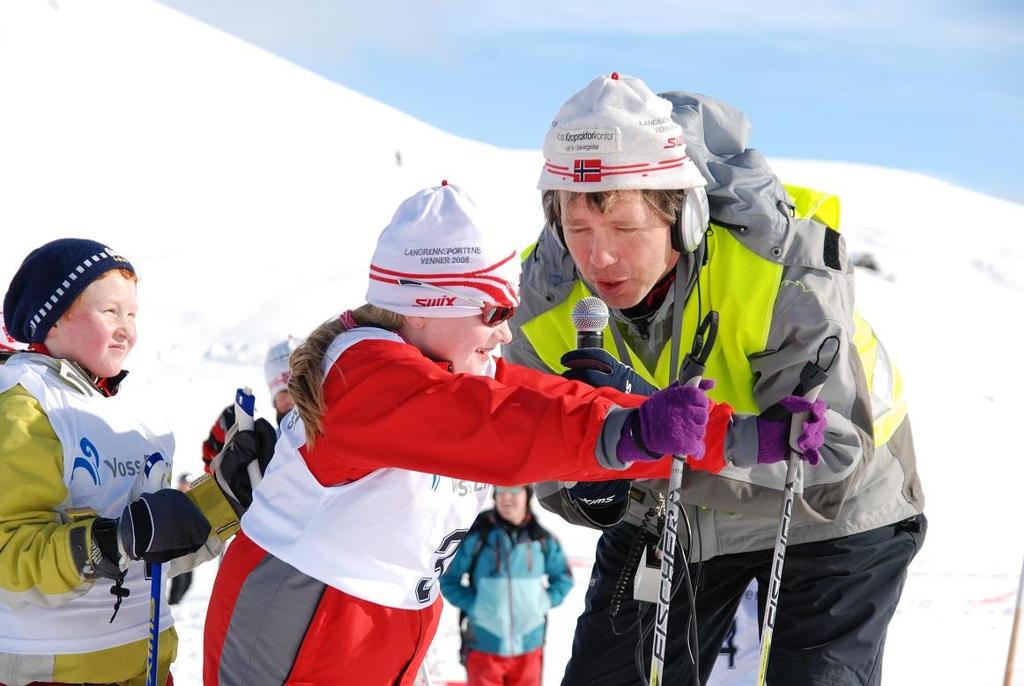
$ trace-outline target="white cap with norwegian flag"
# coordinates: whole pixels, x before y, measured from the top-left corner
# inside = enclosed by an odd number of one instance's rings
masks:
[[[510,234],[499,220],[479,208],[462,189],[443,180],[440,186],[418,192],[400,205],[391,222],[380,234],[370,267],[369,284],[366,299],[370,304],[405,315],[444,318],[466,317],[478,314],[482,303],[518,306],[520,262],[513,242],[507,238]]]
[[[669,190],[702,187],[708,183],[687,155],[682,129],[672,118],[672,104],[649,89],[643,81],[635,77],[613,73],[595,79],[566,102],[558,112],[546,136],[543,149],[545,162],[538,186],[539,190],[565,190],[584,192],[636,189]]]

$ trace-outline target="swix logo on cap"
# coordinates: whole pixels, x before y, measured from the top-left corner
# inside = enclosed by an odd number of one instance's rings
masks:
[[[573,182],[600,182],[602,179],[602,165],[600,159],[590,159],[588,160],[575,160],[573,170]]]
[[[443,307],[454,306],[455,297],[442,296],[441,297],[427,298],[418,298],[414,301],[416,306],[423,307]]]

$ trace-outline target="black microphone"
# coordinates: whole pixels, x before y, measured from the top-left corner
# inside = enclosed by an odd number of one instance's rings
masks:
[[[607,306],[600,298],[589,296],[582,299],[576,303],[571,314],[574,326],[577,331],[577,348],[603,348],[603,330],[607,326],[609,318],[609,311]]]

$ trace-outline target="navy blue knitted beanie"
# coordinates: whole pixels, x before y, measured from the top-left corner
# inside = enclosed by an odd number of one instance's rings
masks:
[[[93,240],[66,238],[50,242],[32,251],[25,259],[13,278],[3,301],[3,315],[6,328],[13,338],[24,343],[42,343],[51,327],[91,283],[108,271],[116,269],[126,269],[134,273],[134,269],[128,261],[109,248]]]

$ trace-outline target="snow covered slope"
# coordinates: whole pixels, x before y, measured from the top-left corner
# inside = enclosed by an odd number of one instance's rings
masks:
[[[178,436],[177,470],[199,471],[199,442],[238,384],[263,389],[261,362],[268,343],[289,333],[301,335],[328,316],[361,302],[372,244],[402,198],[446,178],[467,187],[481,203],[502,204],[507,225],[525,247],[542,225],[536,181],[541,159],[538,152],[503,150],[451,136],[152,2],[123,0],[16,0],[0,5],[0,281],[4,287],[27,251],[51,238],[72,235],[102,239],[130,257],[140,271],[140,343],[132,356],[130,384],[151,394],[165,407]],[[1020,314],[1024,303],[1024,207],[911,173],[858,165],[777,160],[773,164],[784,180],[836,192],[843,199],[845,233],[851,253],[871,253],[879,268],[858,274],[859,305],[905,373],[931,527],[927,543],[914,565],[886,649],[884,684],[1000,684],[1017,578],[1023,549],[1018,500],[1024,473],[1011,402],[1019,393]],[[595,536],[547,519],[574,557],[577,585],[567,603],[552,614],[545,683],[558,683],[585,588]],[[208,565],[180,614],[182,642],[176,677],[179,684],[199,684],[204,593],[215,571]],[[448,623],[432,654],[439,673],[453,668],[452,627]]]

